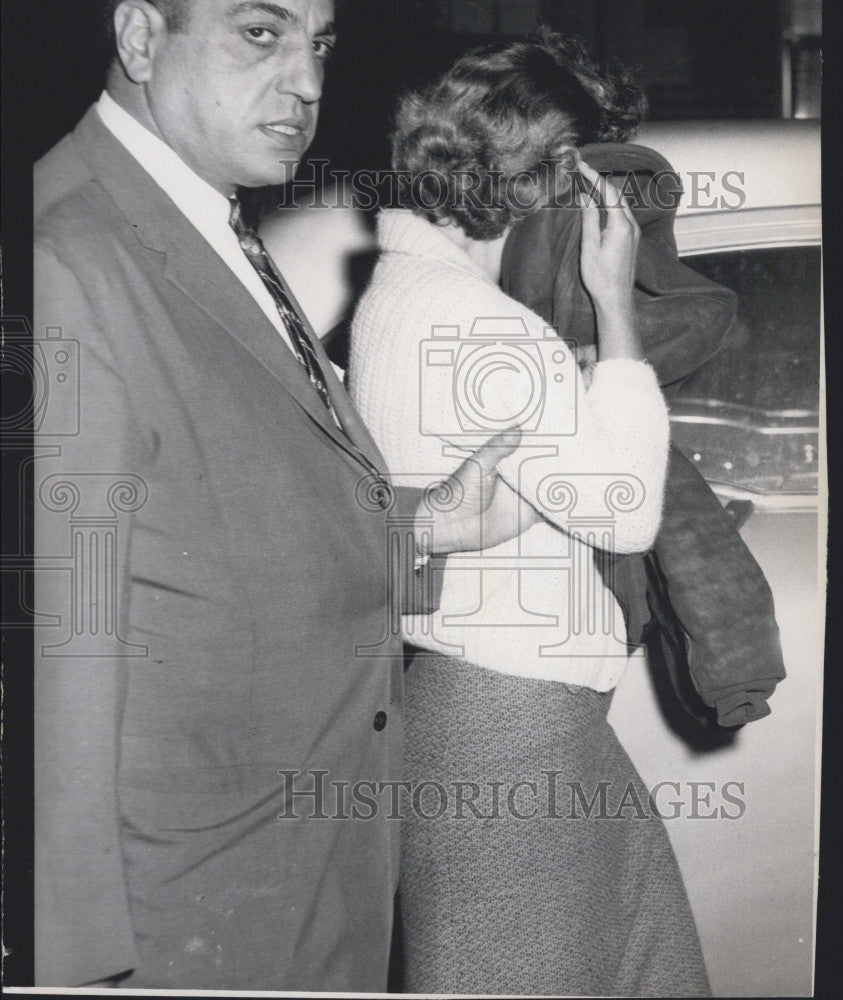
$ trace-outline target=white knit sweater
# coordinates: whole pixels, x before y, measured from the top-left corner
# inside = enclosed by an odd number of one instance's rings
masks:
[[[497,430],[519,421],[525,429],[520,447],[498,466],[502,477],[546,517],[516,539],[480,552],[449,555],[438,612],[404,618],[405,637],[412,643],[506,673],[569,682],[607,691],[617,684],[628,658],[624,624],[619,606],[596,570],[591,545],[620,552],[645,551],[653,542],[659,523],[668,449],[668,414],[653,372],[645,362],[617,359],[598,363],[587,391],[570,347],[551,334],[541,319],[490,283],[465,253],[431,223],[407,210],[384,210],[377,229],[382,255],[353,320],[348,389],[399,485],[423,486],[448,476],[468,454]]]

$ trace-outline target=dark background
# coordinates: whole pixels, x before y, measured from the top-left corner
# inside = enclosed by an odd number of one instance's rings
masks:
[[[512,36],[534,30],[541,24],[581,37],[597,60],[616,58],[630,69],[648,93],[651,120],[686,118],[818,117],[819,113],[819,72],[820,0],[346,0],[339,12],[340,43],[329,70],[321,128],[311,155],[329,157],[336,168],[386,167],[386,136],[396,94],[438,73],[466,48],[502,36]],[[99,0],[28,0],[40,55],[26,82],[36,114],[31,120],[33,153],[40,156],[74,125],[100,92],[110,51],[105,38]]]
[[[464,49],[492,38],[531,31],[541,23],[581,36],[597,59],[618,58],[633,71],[648,93],[651,121],[683,118],[819,117],[820,0],[346,0],[340,15],[340,45],[330,67],[319,135],[310,155],[330,159],[334,169],[387,166],[387,136],[396,94],[434,75]],[[8,0],[3,6],[3,114],[2,309],[5,316],[31,316],[31,171],[33,162],[71,129],[100,92],[110,52],[105,41],[99,0]],[[32,788],[30,635],[24,630],[3,630],[3,729],[4,747],[3,896],[4,982],[16,985],[32,982]],[[832,959],[839,953],[836,926],[828,911],[841,901],[833,854],[839,838],[840,797],[829,771],[838,760],[830,741],[838,733],[843,701],[829,676],[825,698],[824,811],[823,816],[818,959],[827,976],[818,982],[818,995],[830,995]],[[14,537],[20,485],[18,452],[3,451],[3,551]],[[836,147],[826,157],[826,199],[839,197],[834,179],[840,161]],[[838,99],[840,79],[826,80],[826,92]],[[829,644],[829,663],[836,665],[837,644]],[[832,423],[828,451],[834,455],[836,430]],[[838,562],[831,562],[832,585],[838,580]],[[829,338],[829,358],[837,348]],[[15,413],[15,400],[3,401]]]

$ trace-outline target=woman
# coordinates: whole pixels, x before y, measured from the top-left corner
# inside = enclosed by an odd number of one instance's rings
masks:
[[[547,32],[534,41],[497,44],[467,55],[430,88],[401,102],[393,147],[395,169],[406,171],[405,208],[384,210],[377,225],[382,255],[353,321],[349,379],[351,394],[400,484],[437,479],[456,468],[461,452],[508,423],[521,423],[522,444],[499,468],[505,484],[521,496],[524,534],[475,558],[448,557],[439,612],[404,622],[405,636],[420,649],[406,674],[406,774],[414,793],[404,822],[401,896],[407,992],[706,996],[708,985],[693,918],[663,824],[605,717],[627,657],[621,610],[594,570],[593,546],[621,553],[648,549],[658,529],[668,445],[667,410],[634,328],[631,298],[638,230],[625,200],[575,154],[584,128],[616,136],[637,113],[627,88],[597,74],[578,51]],[[572,186],[575,169],[590,182],[605,207],[582,197],[581,272],[598,317],[598,359],[587,385],[564,342],[548,337],[544,322],[498,289],[502,246],[514,222]]]

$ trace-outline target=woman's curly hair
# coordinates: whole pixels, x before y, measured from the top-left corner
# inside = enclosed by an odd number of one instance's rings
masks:
[[[496,42],[466,53],[438,80],[421,91],[408,94],[400,101],[392,141],[394,170],[404,172],[400,203],[439,223],[454,221],[473,239],[488,240],[501,235],[509,225],[537,209],[560,184],[569,184],[568,173],[575,163],[572,147],[600,141],[626,141],[640,122],[647,107],[644,95],[622,68],[598,69],[580,41],[543,29],[535,36],[524,40]]]

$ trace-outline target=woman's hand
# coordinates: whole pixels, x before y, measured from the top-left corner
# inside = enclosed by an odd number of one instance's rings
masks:
[[[579,171],[592,186],[592,193],[588,195],[578,192],[577,198],[582,212],[582,232],[580,262],[582,280],[594,303],[598,326],[598,351],[600,360],[616,357],[639,359],[643,357],[634,324],[633,291],[640,229],[622,192],[585,162],[580,160]],[[601,231],[600,205],[605,209],[606,223]]]

